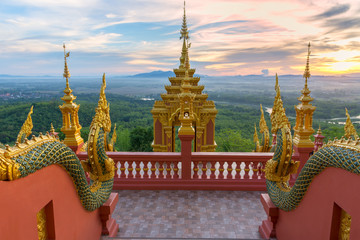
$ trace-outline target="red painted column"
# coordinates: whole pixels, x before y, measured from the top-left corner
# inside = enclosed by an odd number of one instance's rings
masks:
[[[292,175],[292,178],[297,178],[297,176],[300,172],[303,167],[309,158],[312,154],[314,150],[314,148],[313,147],[309,148],[301,148],[294,145],[293,148],[294,153],[299,156],[300,165],[299,166],[298,171],[297,173]]]
[[[191,153],[192,149],[191,148],[192,140],[194,139],[194,135],[182,135],[178,134],[179,138],[181,141],[181,153],[182,167],[181,172],[182,170],[181,176],[182,174],[182,179],[186,179],[187,180],[191,179]]]

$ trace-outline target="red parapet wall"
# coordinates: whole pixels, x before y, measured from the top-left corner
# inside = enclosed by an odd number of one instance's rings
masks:
[[[181,153],[167,152],[107,152],[108,156],[113,159],[117,168],[114,180],[114,190],[121,190],[127,189],[138,190],[233,190],[256,191],[265,191],[266,187],[264,173],[265,163],[272,158],[273,153],[234,153],[212,152],[193,152],[185,156]],[[87,159],[87,152],[82,152],[76,155],[82,160]],[[299,156],[294,154],[293,159],[298,160]],[[182,173],[187,173],[186,177],[182,177]]]
[[[37,213],[45,207],[47,218],[47,228],[51,235],[48,239],[70,239],[83,240],[99,239],[102,231],[101,213],[100,209],[90,212],[86,211],[83,207],[77,194],[72,180],[66,171],[57,165],[53,165],[40,170],[24,178],[13,181],[0,181],[0,190],[1,194],[0,201],[1,210],[0,227],[0,239],[9,239],[13,240],[22,239],[38,239],[37,220]],[[116,197],[112,195],[112,200]]]
[[[262,196],[262,202],[269,219],[264,221],[260,229],[260,233],[267,239],[271,231],[268,227],[273,228],[277,239],[282,240],[290,239],[295,240],[339,239],[339,234],[340,214],[341,208],[345,211],[352,217],[350,231],[350,239],[360,239],[360,176],[341,169],[333,168],[328,168],[317,176],[313,180],[304,198],[300,204],[295,210],[288,212],[280,210],[276,211],[277,208],[270,203],[266,201],[267,196]]]

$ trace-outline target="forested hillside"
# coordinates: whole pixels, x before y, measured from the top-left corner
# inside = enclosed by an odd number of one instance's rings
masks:
[[[251,151],[254,147],[253,141],[254,123],[258,124],[260,116],[259,103],[263,103],[263,106],[271,107],[273,98],[266,96],[248,96],[225,95],[218,95],[216,106],[219,111],[216,119],[215,132],[215,139],[218,145],[217,151]],[[144,101],[137,99],[116,94],[107,94],[107,98],[110,105],[110,112],[112,123],[117,123],[117,134],[118,138],[115,147],[117,151],[151,151],[151,144],[153,137],[153,119],[150,111],[153,105],[153,101]],[[62,103],[60,100],[45,100],[36,98],[25,101],[18,100],[15,102],[3,102],[0,106],[0,142],[3,143],[13,144],[32,104],[34,107],[34,112],[32,116],[33,122],[33,134],[49,131],[51,122],[59,133],[62,123],[62,119],[59,107]],[[335,117],[340,117],[345,118],[345,114],[344,107],[347,106],[351,113],[358,110],[358,105],[354,103],[347,103],[336,101],[314,101],[314,105],[317,106],[314,118],[314,128],[317,129],[320,123],[326,139],[340,137],[344,134],[343,125],[329,123],[329,119]],[[82,127],[81,134],[86,142],[90,124],[95,111],[98,99],[97,94],[78,94],[76,103],[80,104],[79,117]],[[287,114],[293,126],[295,114],[293,105],[297,104],[296,98],[291,98],[287,96],[284,99]],[[271,127],[268,113],[265,115],[269,128]],[[178,141],[176,150],[180,150],[180,145]],[[228,105],[227,101],[233,103]],[[337,121],[345,121],[340,119]],[[354,127],[358,127],[357,123]]]

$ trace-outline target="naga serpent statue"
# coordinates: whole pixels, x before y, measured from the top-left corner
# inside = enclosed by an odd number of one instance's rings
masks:
[[[27,139],[25,135],[20,131],[18,141],[13,147],[8,146],[4,149],[0,149],[0,180],[6,180],[10,181],[24,177],[41,169],[47,166],[55,164],[60,166],[68,172],[72,179],[79,197],[84,208],[90,212],[98,208],[109,198],[113,185],[114,171],[115,169],[113,160],[107,156],[105,150],[104,137],[111,129],[111,122],[109,112],[109,106],[106,99],[105,92],[106,84],[104,73],[98,105],[96,109],[96,113],[91,123],[88,141],[88,160],[80,162],[76,155],[71,149],[49,134],[43,135],[41,134],[37,137],[33,136],[31,140]],[[91,185],[89,186],[86,179],[85,171],[89,173],[91,181]]]
[[[299,174],[295,183],[292,187],[288,184],[291,174],[296,173],[300,162],[291,160],[292,152],[292,140],[290,124],[285,114],[285,111],[281,103],[281,107],[276,111],[276,115],[272,119],[272,125],[277,133],[277,142],[273,158],[266,163],[265,170],[265,175],[268,194],[275,206],[285,211],[291,211],[298,207],[314,178],[324,170],[330,167],[340,168],[352,173],[360,174],[360,141],[358,137],[355,141],[351,138],[347,139],[343,138],[339,140],[330,141],[309,158]]]

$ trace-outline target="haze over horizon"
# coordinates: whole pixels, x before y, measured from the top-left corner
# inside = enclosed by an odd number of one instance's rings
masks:
[[[21,75],[60,75],[63,71],[63,41],[70,52],[69,65],[70,71],[73,76],[99,75],[104,72],[115,75],[129,75],[159,70],[168,71],[178,67],[182,43],[179,39],[183,12],[183,1],[172,1],[157,0],[153,1],[131,0],[120,1],[82,0],[2,0],[0,4],[0,32],[1,36],[0,74]],[[225,75],[262,75],[286,74],[301,75],[304,70],[307,52],[307,43],[311,42],[310,68],[313,75],[345,75],[360,76],[360,4],[356,0],[338,1],[287,1],[283,0],[273,1],[258,0],[254,1],[218,0],[201,1],[194,0],[186,2],[186,12],[191,44],[190,53],[190,65],[197,69],[196,73],[202,75],[220,76]]]

